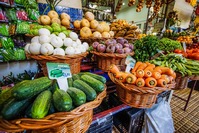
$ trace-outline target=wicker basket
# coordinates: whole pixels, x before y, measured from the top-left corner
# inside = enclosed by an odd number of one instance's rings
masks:
[[[38,55],[34,55],[26,54],[27,58],[31,58],[37,60],[40,65],[41,65],[44,75],[46,76],[48,75],[46,65],[47,62],[64,63],[66,63],[70,65],[70,69],[72,74],[76,74],[80,72],[80,68],[81,62],[82,59],[87,56],[88,52],[85,52],[85,53],[73,55],[60,56],[56,55],[50,56]]]
[[[96,56],[98,68],[99,68],[105,72],[107,72],[109,68],[110,65],[113,64],[114,64],[120,67],[125,65],[125,59],[127,56],[128,55],[133,56],[134,54],[134,52],[133,52],[129,54],[124,54],[108,53],[102,53],[94,51],[90,52]]]
[[[124,84],[114,77],[112,73],[108,73],[109,76],[112,81],[117,85],[116,90],[118,96],[122,102],[132,107],[139,108],[149,108],[153,106],[153,105],[156,101],[157,95],[162,92],[174,87],[175,86],[174,82],[173,84],[169,84],[166,88],[158,87],[151,88],[147,87],[138,87],[134,85],[128,84]]]
[[[105,85],[104,91],[99,94],[95,100],[84,104],[80,106],[69,112],[60,112],[49,115],[42,119],[20,118],[22,119],[13,120],[9,121],[1,119],[0,120],[0,131],[13,132],[20,132],[25,130],[36,133],[43,133],[41,132],[48,133],[82,133],[86,132],[90,125],[92,121],[93,113],[93,109],[100,105],[103,99],[106,95],[106,87]]]
[[[178,73],[176,75],[176,79],[175,80],[176,84],[175,88],[172,88],[172,90],[181,90],[187,88],[189,77],[190,76],[186,76],[182,77],[182,75]]]

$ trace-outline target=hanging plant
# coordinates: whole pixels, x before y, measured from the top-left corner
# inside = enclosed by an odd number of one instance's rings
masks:
[[[46,0],[47,4],[49,5],[51,10],[55,10],[55,7],[63,0]]]

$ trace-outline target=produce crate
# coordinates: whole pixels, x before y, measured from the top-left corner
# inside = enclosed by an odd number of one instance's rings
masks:
[[[113,123],[113,117],[112,115],[108,115],[100,119],[95,119],[97,120],[93,121],[87,132],[88,133],[112,133]]]
[[[121,133],[140,133],[142,129],[142,127],[144,120],[144,111],[143,109],[131,108],[118,113],[119,114],[114,115],[113,119],[114,125],[119,131]]]

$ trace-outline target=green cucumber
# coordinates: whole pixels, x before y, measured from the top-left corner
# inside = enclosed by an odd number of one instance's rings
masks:
[[[31,99],[20,100],[20,101],[17,100],[13,98],[14,99],[12,99],[7,103],[5,104],[1,112],[2,115],[4,119],[9,120],[15,119],[16,118],[21,115],[21,113],[25,110],[26,106],[27,108],[29,104],[30,106],[31,100]]]
[[[51,103],[50,108],[48,112],[48,115],[52,114],[56,112],[55,108],[52,102]]]
[[[68,85],[69,87],[73,87],[73,81],[72,76],[71,78],[67,78]]]
[[[98,80],[88,75],[83,75],[81,76],[81,80],[82,80],[92,87],[94,89],[95,89],[96,92],[102,92],[104,89],[104,84]]]
[[[87,101],[91,101],[95,99],[97,95],[95,90],[86,83],[84,81],[80,80],[76,80],[73,82],[73,86],[78,89],[82,90],[86,95],[86,99]]]
[[[45,117],[48,113],[50,107],[52,96],[52,95],[51,91],[47,90],[46,90],[42,92],[36,97],[36,98],[33,103],[31,110],[31,114],[32,118],[36,119],[40,119]]]
[[[14,97],[15,98],[19,100],[27,99],[28,98],[32,97],[49,88],[49,87],[52,83],[52,79],[51,81],[48,77],[43,77],[36,79],[27,81],[25,82],[21,81],[24,83],[19,83],[18,87],[16,84],[16,88],[14,85],[12,93]]]
[[[102,76],[88,72],[85,72],[85,74],[90,76],[100,81],[104,84],[106,83],[106,78]]]
[[[74,74],[72,75],[73,81],[74,81],[81,78],[79,76],[78,74]]]
[[[31,103],[27,108],[25,111],[25,116],[28,118],[32,118],[31,110],[33,103]]]
[[[12,90],[10,87],[9,89],[3,90],[2,91],[0,95],[0,111],[3,107],[3,104],[7,102],[12,96]]]
[[[73,102],[75,106],[79,106],[85,103],[86,101],[86,97],[85,93],[81,90],[73,87],[69,87],[67,90],[67,92],[70,96],[71,97]]]
[[[72,100],[68,93],[63,90],[59,89],[55,91],[53,95],[53,104],[57,111],[63,112],[64,111],[70,111],[72,108]]]

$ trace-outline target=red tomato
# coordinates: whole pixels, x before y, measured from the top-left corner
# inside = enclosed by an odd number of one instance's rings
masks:
[[[175,49],[174,52],[177,53],[182,53],[183,51],[179,49]]]
[[[199,53],[199,49],[193,49],[193,53]]]
[[[199,52],[197,53],[193,53],[192,57],[193,55],[193,58],[191,59],[199,60]]]

